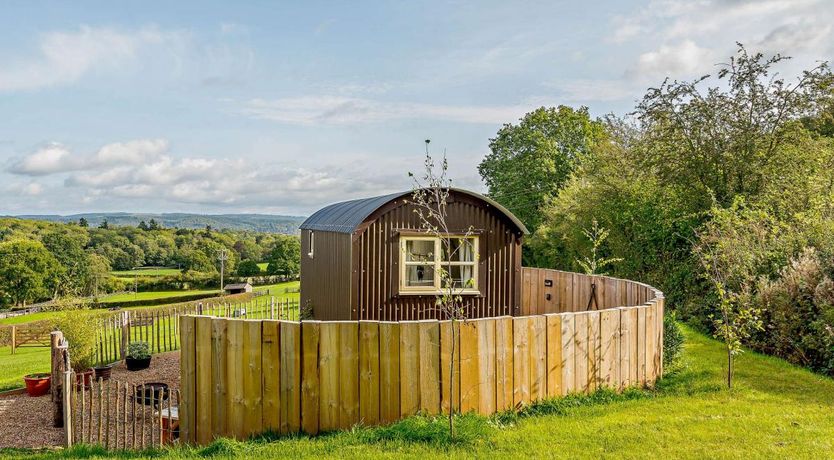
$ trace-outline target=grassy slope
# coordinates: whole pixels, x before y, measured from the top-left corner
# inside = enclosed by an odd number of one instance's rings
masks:
[[[101,303],[108,303],[139,300],[150,300],[170,298],[175,300],[176,297],[188,296],[198,294],[207,294],[219,291],[216,289],[210,289],[208,290],[169,291],[153,291],[133,293],[128,293],[118,294],[101,298]]]
[[[11,348],[8,346],[4,347],[0,347],[0,391],[23,387],[23,376],[31,373],[44,372],[50,372],[50,349],[42,347],[22,347],[17,349],[15,355],[11,355]]]
[[[130,278],[135,277],[152,277],[171,276],[180,274],[181,270],[174,268],[156,268],[150,269],[140,269],[120,271],[112,271],[111,275],[118,277]]]
[[[361,429],[312,438],[305,437],[285,438],[272,442],[259,441],[246,443],[222,440],[204,449],[179,449],[151,454],[171,458],[211,456],[246,458],[280,458],[318,457],[366,458],[370,457],[445,458],[493,457],[602,458],[827,458],[834,449],[834,381],[792,366],[780,360],[750,353],[740,357],[735,391],[727,391],[722,384],[724,357],[719,343],[688,330],[683,368],[665,378],[655,391],[631,391],[624,395],[600,393],[590,397],[569,398],[532,407],[527,415],[486,419],[470,416],[459,420],[459,430],[464,442],[450,443],[443,441],[444,421],[415,417],[386,428]],[[101,451],[82,448],[64,453],[69,457],[95,457]],[[37,457],[54,457],[55,453],[43,453]]]

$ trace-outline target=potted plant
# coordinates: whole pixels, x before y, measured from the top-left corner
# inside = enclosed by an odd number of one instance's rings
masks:
[[[92,381],[94,373],[92,367],[96,361],[96,342],[97,332],[95,315],[82,305],[76,306],[69,305],[62,308],[56,322],[56,326],[63,334],[69,345],[70,362],[73,370],[76,374],[76,380],[77,384],[89,385]]]
[[[128,370],[132,371],[136,371],[148,368],[151,361],[151,357],[150,348],[147,342],[141,341],[129,343],[125,361]]]
[[[37,373],[24,376],[27,394],[31,397],[36,397],[45,395],[49,390],[51,377],[49,373]]]
[[[109,380],[111,376],[111,373],[113,365],[112,363],[110,364],[104,364],[93,367],[96,380]]]

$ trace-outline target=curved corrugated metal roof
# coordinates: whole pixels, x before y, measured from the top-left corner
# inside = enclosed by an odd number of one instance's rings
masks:
[[[303,229],[351,234],[375,211],[386,204],[399,198],[412,195],[414,191],[407,191],[375,197],[352,200],[329,205],[317,211],[303,222],[299,228]],[[512,221],[521,232],[525,234],[529,233],[523,223],[502,205],[487,197],[477,193],[463,189],[451,188],[450,190],[472,196],[481,200],[494,207]]]

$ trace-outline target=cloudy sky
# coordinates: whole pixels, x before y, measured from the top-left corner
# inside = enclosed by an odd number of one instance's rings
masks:
[[[411,188],[406,172],[420,169],[424,139],[430,138],[436,154],[445,149],[457,184],[482,190],[476,168],[497,128],[540,105],[587,105],[594,115],[627,113],[646,89],[668,76],[685,79],[712,72],[733,53],[736,40],[766,53],[781,52],[795,57],[782,71],[787,75],[834,56],[834,2],[827,0],[684,0],[587,2],[478,2],[216,2],[2,2],[0,16],[0,214],[91,212],[95,211],[307,213],[328,202]]]

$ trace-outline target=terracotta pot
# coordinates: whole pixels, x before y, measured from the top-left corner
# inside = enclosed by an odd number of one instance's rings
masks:
[[[76,384],[80,386],[82,383],[86,386],[90,385],[94,375],[94,369],[91,368],[84,371],[76,372]]]
[[[25,376],[24,378],[27,394],[31,397],[43,396],[49,392],[51,377],[49,373],[39,373],[35,374],[30,374]]]
[[[146,358],[142,359],[136,359],[128,357],[124,360],[129,371],[136,371],[146,369],[150,366],[151,357]]]

